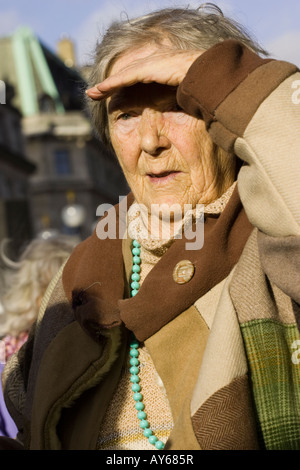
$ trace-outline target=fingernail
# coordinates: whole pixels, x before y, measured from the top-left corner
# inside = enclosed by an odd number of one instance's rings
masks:
[[[101,93],[97,87],[95,87],[97,86],[93,87],[87,90],[87,92],[89,92],[95,94],[101,94]]]

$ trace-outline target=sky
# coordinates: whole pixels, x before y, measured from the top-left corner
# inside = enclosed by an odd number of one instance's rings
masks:
[[[83,65],[90,62],[96,42],[113,20],[127,17],[132,17],[165,7],[196,7],[205,2],[192,0],[188,1],[168,0],[49,0],[0,0],[0,37],[9,35],[21,26],[28,26],[49,49],[56,52],[58,40],[63,36],[69,36],[75,44],[77,63]],[[272,57],[290,61],[300,66],[300,0],[216,0],[212,1],[223,10],[224,14],[233,18],[243,24],[246,28],[270,53]]]

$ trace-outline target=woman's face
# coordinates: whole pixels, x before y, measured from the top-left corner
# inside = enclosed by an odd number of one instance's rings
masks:
[[[152,204],[180,204],[183,211],[185,204],[208,204],[220,196],[218,187],[228,188],[233,182],[233,176],[229,177],[228,183],[220,184],[220,178],[226,178],[221,174],[216,174],[213,151],[214,147],[203,121],[189,115],[179,109],[176,100],[176,88],[155,83],[139,84],[121,90],[113,94],[107,101],[109,129],[112,144],[129,185],[138,203],[143,204],[150,210]],[[116,73],[135,60],[143,58],[157,50],[159,46],[155,45],[148,45],[137,50],[131,51],[116,60],[111,70],[110,75]]]

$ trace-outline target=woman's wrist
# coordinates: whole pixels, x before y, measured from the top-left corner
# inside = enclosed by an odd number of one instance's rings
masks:
[[[194,62],[188,71],[187,75],[178,88],[177,95],[177,100],[179,104],[186,112],[197,117],[201,117],[206,121],[207,127],[215,119],[214,112],[227,96],[252,72],[260,66],[268,62],[273,59],[263,59],[240,42],[230,39],[217,44],[205,52],[197,59]]]

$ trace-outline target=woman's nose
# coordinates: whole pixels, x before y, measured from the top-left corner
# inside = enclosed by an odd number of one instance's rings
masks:
[[[169,139],[165,133],[164,124],[162,116],[159,112],[150,110],[143,113],[140,124],[140,129],[141,147],[144,152],[150,155],[154,156],[158,156],[162,151],[167,149],[171,147],[171,143]]]

